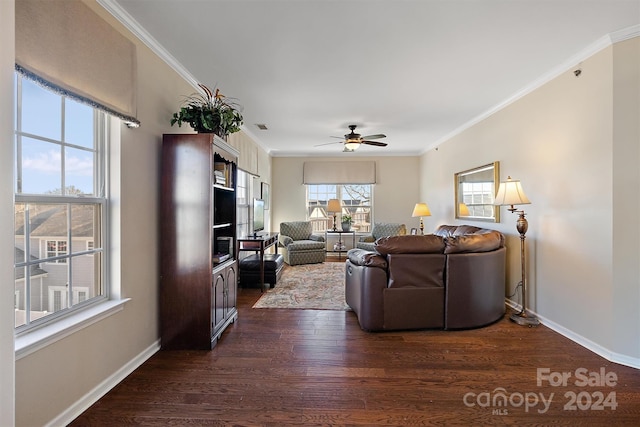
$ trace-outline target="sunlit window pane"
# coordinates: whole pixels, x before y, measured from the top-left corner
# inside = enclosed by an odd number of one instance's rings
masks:
[[[100,247],[96,221],[97,217],[98,206],[87,204],[79,204],[71,206],[71,234],[72,238],[71,245],[71,253],[73,254],[86,251],[89,247],[89,242],[93,249]]]
[[[22,130],[23,132],[58,140],[61,138],[62,98],[58,95],[45,89],[33,82],[26,79],[22,79]]]
[[[69,286],[68,269],[66,264],[62,264],[58,265],[53,265],[49,267],[46,295],[46,311],[55,312],[68,308],[70,306],[69,295]],[[31,309],[34,310],[33,304]]]
[[[15,203],[14,208],[15,206],[14,222],[15,220],[15,236],[14,240],[15,254],[15,264],[21,263],[25,261],[25,242],[24,238],[25,228],[24,226],[25,222],[25,203]]]
[[[100,275],[100,268],[102,261],[102,253],[98,253],[85,255],[72,258],[72,272],[73,278],[72,301],[72,305],[79,304],[86,300],[102,294]]]
[[[65,102],[65,142],[71,144],[77,145],[89,148],[93,148],[94,144],[94,139],[93,130],[94,126],[93,121],[93,109],[86,105],[80,104],[72,100],[66,99]]]
[[[31,194],[59,194],[62,185],[61,146],[26,137],[22,137],[22,156],[21,160],[22,176],[21,181],[18,185],[18,193]],[[20,183],[22,192],[20,192]]]
[[[15,316],[15,327],[20,326],[26,324],[26,312],[25,308],[26,300],[26,283],[25,279],[26,275],[25,273],[26,269],[25,267],[17,267],[14,274],[15,280],[14,300]]]
[[[68,147],[65,150],[65,193],[73,195],[80,194],[90,195],[94,193],[94,153],[89,151],[81,150]]]

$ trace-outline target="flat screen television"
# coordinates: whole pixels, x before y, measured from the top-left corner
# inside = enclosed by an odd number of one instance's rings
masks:
[[[265,223],[264,200],[262,199],[254,199],[253,204],[253,230],[254,236],[257,236],[257,233],[264,230]]]

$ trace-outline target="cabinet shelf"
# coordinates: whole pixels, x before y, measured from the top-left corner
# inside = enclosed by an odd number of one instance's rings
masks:
[[[218,184],[213,184],[213,187],[216,189],[225,191],[234,192],[235,190],[234,188],[225,186]]]
[[[229,227],[233,225],[232,223],[224,223],[220,224],[215,224],[213,225],[213,229],[219,229]]]

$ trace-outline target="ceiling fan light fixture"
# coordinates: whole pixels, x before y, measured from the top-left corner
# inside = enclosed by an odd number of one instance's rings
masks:
[[[344,146],[347,150],[352,151],[356,150],[360,145],[360,143],[359,141],[351,140],[347,140],[344,145]]]

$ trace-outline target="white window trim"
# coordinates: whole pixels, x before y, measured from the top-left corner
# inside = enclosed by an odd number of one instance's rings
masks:
[[[94,108],[94,118],[101,117],[94,129],[95,137],[99,136],[102,142],[95,152],[96,157],[101,151],[104,158],[104,165],[97,166],[101,168],[98,179],[94,181],[94,196],[81,197],[84,202],[102,204],[101,233],[104,239],[103,248],[109,249],[109,229],[110,213],[109,195],[110,187],[108,181],[111,170],[109,158],[112,151],[111,143],[117,143],[119,153],[119,130],[120,121],[110,116],[103,111],[96,113]],[[69,324],[66,320],[77,318],[81,324],[85,316],[82,315],[84,309],[90,316],[93,308],[102,304],[110,298],[119,298],[119,292],[115,295],[111,293],[109,271],[112,262],[105,256],[105,266],[102,272],[102,280],[104,288],[104,296],[91,298],[94,300],[86,304],[86,308],[66,307],[72,312],[60,316],[54,313],[52,318],[44,322],[41,326],[15,327],[16,343],[16,358],[17,356],[17,341],[22,337],[33,337],[34,340],[46,342],[49,337],[43,337],[42,332],[50,330],[53,335],[57,335],[57,330],[67,328]],[[66,199],[71,199],[76,202],[78,197],[69,197],[23,194],[17,195],[14,187],[14,200],[19,198],[21,202],[28,203],[32,200],[39,203],[49,200],[53,203],[64,203]],[[43,250],[48,254],[47,240],[63,241],[63,239],[40,238],[39,243],[39,250],[41,255]],[[64,256],[65,260],[71,259],[73,255],[69,253],[70,247],[70,239],[66,238],[67,252]],[[60,255],[56,255],[53,260],[44,261],[48,264],[70,264],[66,262],[63,263],[56,259]],[[21,101],[22,95],[17,98],[18,105],[17,109],[22,109]],[[98,197],[100,190],[104,190],[104,196]],[[23,133],[19,122],[18,129]],[[117,130],[117,134],[111,133]],[[116,134],[118,138],[114,142]],[[120,173],[119,167],[116,173]],[[41,246],[44,240],[44,248]],[[61,96],[70,97],[65,94]],[[67,120],[63,115],[62,119]],[[56,326],[60,324],[60,329]]]
[[[14,338],[15,360],[19,360],[88,327],[120,312],[131,298],[122,298],[120,262],[121,258],[120,196],[121,174],[120,150],[121,142],[120,129],[122,122],[113,118],[108,125],[110,138],[106,166],[109,171],[111,184],[108,188],[108,198],[112,203],[108,204],[106,221],[110,224],[105,236],[112,244],[107,245],[110,254],[106,269],[105,284],[109,286],[109,292],[111,299],[96,302],[82,310],[76,311],[67,316],[37,328],[29,329]]]
[[[35,329],[30,330],[26,333],[15,338],[15,359],[18,360],[42,349],[93,324],[113,315],[123,310],[126,302],[130,301],[130,297],[125,299],[105,301],[94,306],[68,316]]]

